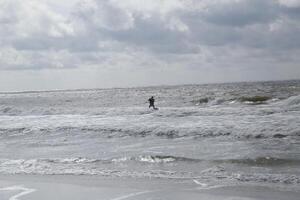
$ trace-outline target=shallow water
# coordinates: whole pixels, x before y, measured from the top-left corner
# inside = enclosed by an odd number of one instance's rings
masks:
[[[287,81],[283,82],[247,83],[205,85],[168,86],[139,88],[36,92],[0,93],[0,174],[87,174],[114,177],[139,177],[200,180],[207,186],[241,184],[265,184],[283,188],[300,190],[300,81]],[[154,94],[158,111],[148,109],[147,99]]]

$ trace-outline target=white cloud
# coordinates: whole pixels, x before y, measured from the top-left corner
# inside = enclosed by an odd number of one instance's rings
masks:
[[[91,25],[95,26],[94,28],[104,29],[116,31],[125,29],[129,29],[133,26],[134,20],[131,13],[127,11],[116,6],[108,1],[96,1],[90,0],[88,1],[83,1],[78,4],[78,10],[79,8],[78,14],[79,16],[84,18],[85,22],[87,22],[91,23]]]
[[[20,0],[3,0],[5,6],[1,8],[2,14],[2,18],[12,19],[9,23],[5,23],[13,29],[16,37],[30,37],[37,34],[43,34],[46,36],[51,36],[51,33],[54,32],[64,35],[72,34],[73,30],[69,23],[67,18],[62,14],[53,11],[49,5],[43,2],[36,0],[30,0],[25,2]]]
[[[298,7],[300,7],[300,0],[278,0],[280,4],[291,8]]]

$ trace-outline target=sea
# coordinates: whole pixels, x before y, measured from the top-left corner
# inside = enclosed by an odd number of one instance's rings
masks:
[[[107,177],[117,179],[127,178],[162,179],[192,181],[204,188],[237,185],[259,185],[286,190],[300,190],[300,80],[289,81],[188,85],[127,88],[70,90],[56,91],[4,92],[0,93],[0,175],[63,175]],[[156,110],[149,108],[148,100],[153,95],[155,99],[155,105],[160,109]]]

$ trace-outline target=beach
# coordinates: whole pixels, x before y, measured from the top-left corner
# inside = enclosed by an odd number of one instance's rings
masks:
[[[85,176],[51,176],[20,175],[16,176],[1,176],[0,187],[0,195],[1,199],[7,199],[12,200],[16,199],[33,200],[51,200],[55,199],[62,200],[80,200],[84,199],[89,200],[95,200],[99,199],[108,200],[115,200],[130,199],[134,200],[141,199],[161,199],[172,200],[189,199],[193,200],[200,199],[206,200],[213,199],[219,200],[223,199],[260,200],[280,200],[284,199],[295,200],[299,199],[300,192],[291,191],[287,192],[272,188],[267,187],[249,186],[221,186],[210,188],[195,183],[189,180],[172,180],[150,179],[115,179],[99,177]]]

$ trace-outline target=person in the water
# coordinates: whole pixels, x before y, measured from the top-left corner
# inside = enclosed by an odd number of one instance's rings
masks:
[[[149,103],[149,108],[153,107],[153,109],[156,109],[154,104],[155,100],[153,96],[152,97],[148,99]]]

